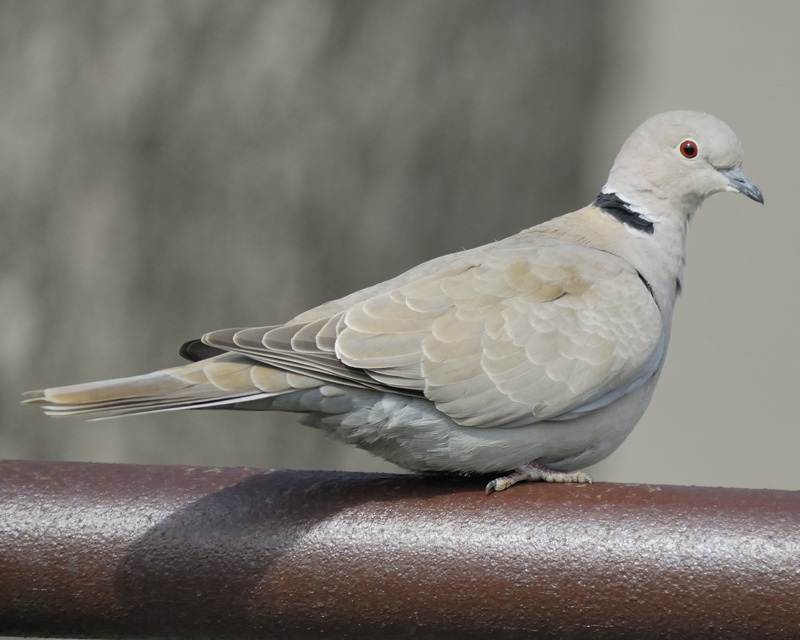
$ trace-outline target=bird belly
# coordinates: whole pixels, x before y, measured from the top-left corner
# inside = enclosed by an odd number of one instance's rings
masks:
[[[376,392],[326,387],[285,396],[270,408],[304,412],[303,424],[322,430],[335,439],[361,448],[407,469],[427,472],[487,473],[507,471],[534,460],[553,469],[570,471],[596,463],[608,456],[621,444],[644,413],[652,395],[657,375],[651,380],[608,405],[566,420],[547,420],[519,426],[478,428],[459,425],[426,399]],[[330,410],[312,406],[324,400]]]

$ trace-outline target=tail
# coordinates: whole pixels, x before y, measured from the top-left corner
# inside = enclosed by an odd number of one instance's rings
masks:
[[[207,408],[248,403],[314,385],[289,379],[300,377],[259,364],[245,357],[232,354],[225,354],[185,365],[136,376],[25,392],[23,403],[41,405],[47,415],[58,416],[97,414],[95,418],[100,418],[174,410]]]

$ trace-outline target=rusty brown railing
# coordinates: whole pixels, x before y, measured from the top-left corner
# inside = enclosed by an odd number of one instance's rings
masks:
[[[484,495],[485,479],[75,463],[12,461],[0,463],[0,635],[144,638],[482,638],[800,638],[800,492],[614,484],[574,485],[522,484],[500,494]]]

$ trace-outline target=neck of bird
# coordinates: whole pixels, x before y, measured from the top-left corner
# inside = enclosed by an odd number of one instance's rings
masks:
[[[686,251],[686,239],[688,224],[697,207],[689,207],[680,215],[675,216],[675,210],[682,210],[673,203],[665,203],[654,197],[640,199],[605,189],[595,200],[595,206],[624,226],[639,240],[630,244],[630,250],[637,253],[635,264],[648,265],[642,274],[652,288],[659,304],[672,306],[676,296],[681,292]],[[648,202],[645,207],[637,202]]]

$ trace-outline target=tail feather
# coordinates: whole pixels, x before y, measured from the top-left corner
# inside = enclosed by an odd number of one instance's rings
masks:
[[[86,383],[26,392],[22,403],[41,405],[46,414],[56,416],[98,414],[98,418],[195,408],[208,408],[267,398],[293,390],[286,373],[274,370],[265,373],[266,367],[241,356],[226,355],[186,365],[137,376]]]

